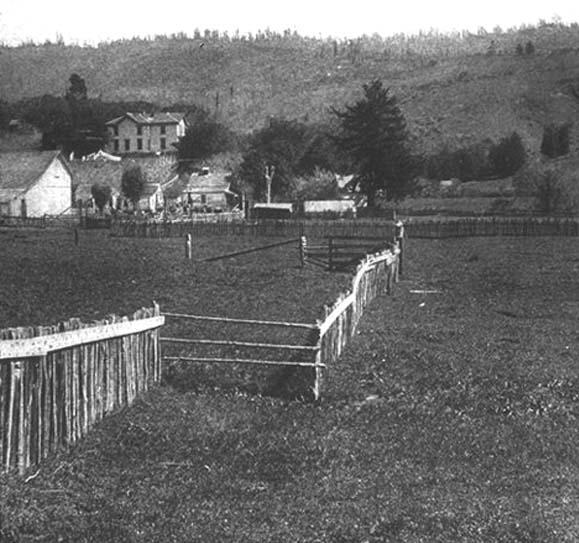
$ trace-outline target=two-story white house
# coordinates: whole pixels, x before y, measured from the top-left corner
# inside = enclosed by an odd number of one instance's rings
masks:
[[[106,123],[109,135],[108,151],[115,154],[144,154],[176,152],[173,144],[178,142],[179,138],[184,137],[186,126],[184,113],[164,112],[150,114],[129,112],[122,116],[111,120]]]

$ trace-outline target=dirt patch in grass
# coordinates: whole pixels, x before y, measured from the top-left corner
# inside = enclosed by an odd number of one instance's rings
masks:
[[[44,463],[28,483],[12,476],[0,476],[0,532],[2,541],[186,541],[301,541],[305,542],[458,541],[576,541],[579,537],[578,506],[579,385],[577,324],[579,301],[579,249],[574,239],[476,239],[437,241],[410,240],[407,247],[406,274],[393,296],[377,298],[363,318],[357,337],[327,376],[323,399],[319,406],[271,398],[235,390],[179,390],[163,384],[129,408],[104,420],[88,437],[69,451]],[[146,257],[139,278],[162,270],[177,288],[188,269],[178,263],[179,274],[164,263],[163,250],[151,240],[150,252],[137,242],[133,253]],[[290,291],[274,295],[277,305],[284,294],[306,323],[315,317],[322,299],[300,299]],[[238,286],[256,284],[241,260],[221,268]],[[268,306],[272,318],[291,315],[276,306],[241,295],[251,311]],[[241,305],[235,310],[225,302],[215,302],[215,314],[244,315]],[[338,289],[341,278],[316,272],[321,281]],[[172,289],[165,290],[165,304],[181,300]],[[214,274],[215,285],[228,292],[228,281]],[[276,279],[301,275],[289,266]],[[99,298],[98,311],[111,311]],[[434,290],[440,293],[415,293],[411,290]],[[271,284],[265,273],[258,284]],[[220,291],[207,285],[205,293]]]

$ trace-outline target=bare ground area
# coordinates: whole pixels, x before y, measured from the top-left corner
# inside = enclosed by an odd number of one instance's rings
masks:
[[[579,366],[579,247],[575,239],[531,238],[480,238],[442,241],[409,240],[404,275],[393,296],[377,298],[364,317],[356,337],[335,367],[328,371],[322,402],[316,405],[253,394],[230,383],[176,387],[167,381],[129,408],[104,420],[86,439],[24,478],[0,476],[0,541],[188,542],[205,541],[297,542],[460,541],[490,542],[578,541],[579,537]],[[181,241],[131,240],[104,242],[101,234],[86,234],[79,248],[55,243],[10,239],[0,235],[2,325],[33,324],[73,316],[89,318],[109,312],[124,313],[155,299],[164,307],[218,314],[314,321],[322,304],[331,301],[346,281],[346,276],[297,269],[297,256],[282,248],[267,259],[236,258],[211,267],[180,260]],[[257,240],[198,240],[198,254],[216,254]],[[22,254],[22,243],[32,249]]]

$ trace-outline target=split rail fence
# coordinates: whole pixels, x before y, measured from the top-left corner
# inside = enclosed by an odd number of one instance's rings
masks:
[[[194,338],[187,333],[187,337],[162,337],[164,360],[170,363],[229,364],[264,366],[276,366],[302,368],[307,376],[306,380],[314,401],[321,398],[324,370],[334,363],[352,336],[367,305],[378,295],[392,292],[393,284],[398,278],[401,253],[397,243],[390,248],[364,256],[357,267],[352,279],[351,289],[340,295],[333,306],[324,308],[324,314],[315,324],[243,319],[175,313],[163,313],[171,322],[210,322],[221,326],[242,325],[250,327],[255,338],[257,328],[272,328],[299,329],[307,331],[307,341],[299,344],[274,342],[267,339],[260,341],[234,340],[228,335],[226,340],[213,337]],[[249,351],[261,353],[265,351],[271,355],[268,359],[254,354],[251,358],[231,355],[202,355],[198,352],[207,349],[233,349],[236,353]],[[177,348],[182,349],[177,354],[167,354]],[[285,353],[282,358],[279,353]]]
[[[12,328],[0,330],[0,464],[5,472],[17,468],[21,474],[28,468],[35,465],[52,453],[84,436],[94,424],[111,411],[130,404],[160,378],[161,372],[159,338],[158,329],[165,323],[156,304],[151,308],[140,309],[130,317],[111,316],[97,323],[85,324],[76,319],[54,326]]]

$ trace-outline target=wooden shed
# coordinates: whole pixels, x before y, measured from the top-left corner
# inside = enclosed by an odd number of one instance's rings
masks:
[[[0,216],[25,217],[41,217],[45,215],[59,215],[70,209],[72,204],[72,196],[73,174],[67,161],[60,151],[26,151],[0,153]]]

